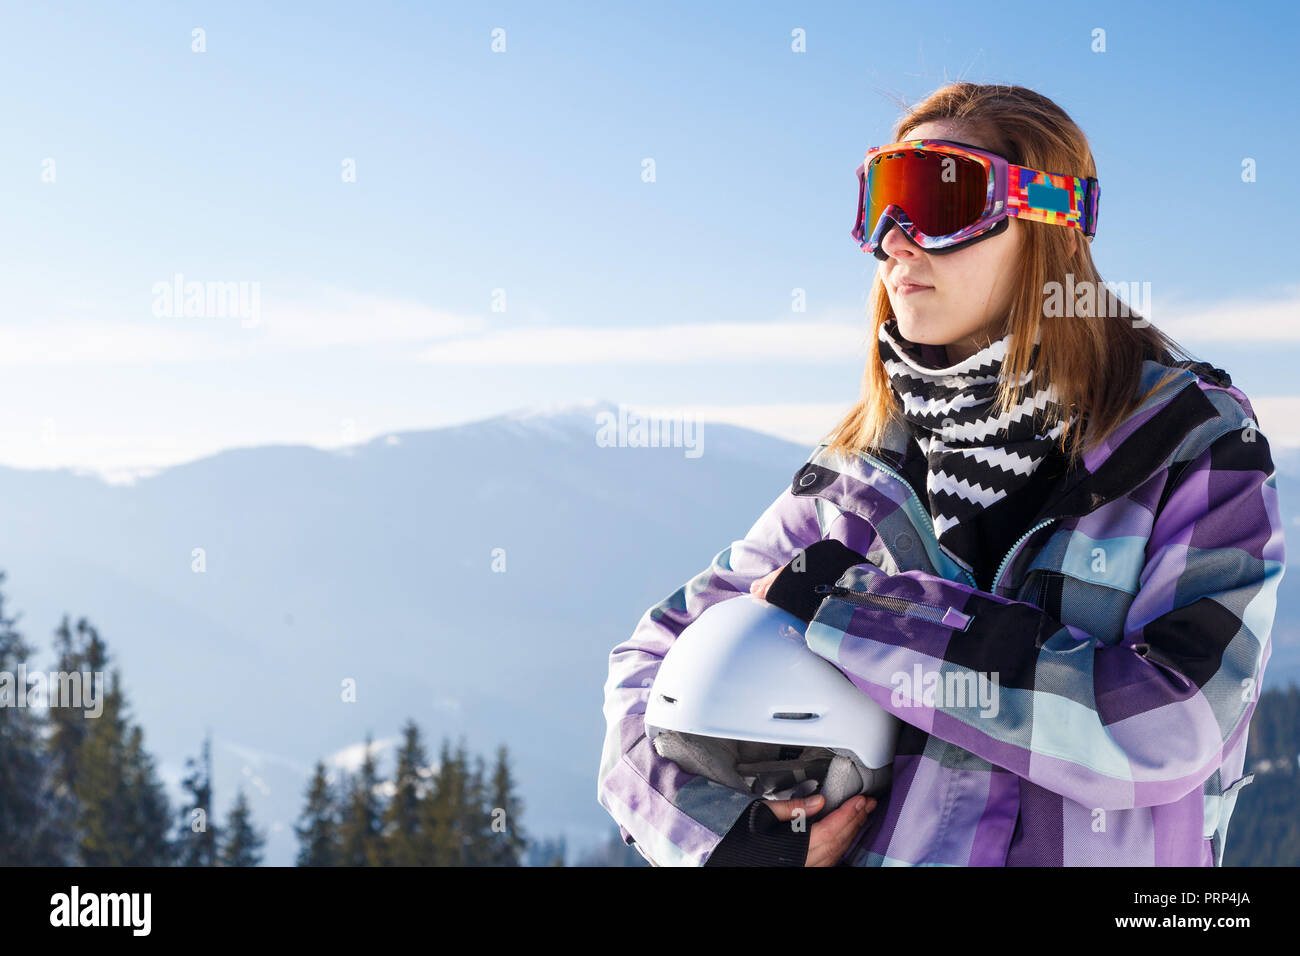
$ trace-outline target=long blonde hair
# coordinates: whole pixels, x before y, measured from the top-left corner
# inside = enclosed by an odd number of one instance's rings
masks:
[[[1086,238],[1078,230],[1073,253],[1066,227],[1021,219],[1024,231],[1023,265],[1008,314],[990,333],[994,339],[1015,333],[1003,366],[994,412],[1001,415],[1019,403],[1036,333],[1042,334],[1033,385],[1054,384],[1062,407],[1042,423],[1047,429],[1072,410],[1074,421],[1057,442],[1073,464],[1084,452],[1104,440],[1146,396],[1136,396],[1144,354],[1148,349],[1167,362],[1192,358],[1187,351],[1132,310],[1103,284]],[[1012,163],[1047,172],[1082,177],[1097,176],[1095,163],[1084,133],[1055,102],[1036,92],[1019,86],[958,82],[940,88],[908,110],[895,125],[891,142],[906,140],[909,131],[932,120],[956,122],[990,136],[990,148]],[[876,346],[880,325],[894,315],[879,273],[870,292],[867,359],[858,402],[824,438],[832,452],[850,456],[879,447],[889,423],[901,414]],[[1044,300],[1050,281],[1068,287],[1067,273],[1077,289],[1090,282],[1095,298],[1073,305],[1077,318],[1044,321]]]

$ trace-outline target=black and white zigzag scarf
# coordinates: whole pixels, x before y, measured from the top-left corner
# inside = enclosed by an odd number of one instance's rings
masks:
[[[880,326],[878,346],[888,377],[928,463],[926,493],[938,537],[1002,499],[1027,482],[1071,420],[1067,418],[1044,430],[1045,412],[1060,405],[1053,388],[1037,388],[1032,385],[1041,339],[1040,332],[1033,349],[1023,401],[1007,414],[995,417],[993,412],[1002,364],[1011,343],[1011,333],[956,364],[939,368],[925,358],[945,353],[904,339],[893,316]]]

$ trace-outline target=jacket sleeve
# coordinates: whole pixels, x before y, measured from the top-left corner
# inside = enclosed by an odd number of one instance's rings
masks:
[[[1088,808],[1123,809],[1172,803],[1204,783],[1246,730],[1259,692],[1285,559],[1274,467],[1265,437],[1232,429],[1171,477],[1143,551],[1137,592],[1128,608],[1122,634],[1104,641],[1039,609],[916,570],[890,576],[869,563],[850,568],[823,601],[807,631],[808,646],[844,670],[855,684],[897,717]],[[1068,545],[1093,558],[1109,542],[1076,535]]]
[[[661,661],[675,638],[709,606],[749,592],[750,583],[787,563],[795,551],[821,538],[815,505],[810,498],[795,496],[788,487],[772,502],[744,537],[718,553],[707,568],[644,613],[629,639],[612,649],[604,692],[605,739],[598,773],[597,800],[615,820],[625,843],[633,845],[653,864],[663,866],[702,866],[723,838],[755,801],[755,796],[686,772],[655,752],[644,731],[644,714],[650,690]]]

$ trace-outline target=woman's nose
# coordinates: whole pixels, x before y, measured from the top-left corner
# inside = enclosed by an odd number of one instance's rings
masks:
[[[877,248],[877,258],[883,260],[890,257],[899,258],[906,258],[915,256],[923,250],[890,219],[886,231]]]

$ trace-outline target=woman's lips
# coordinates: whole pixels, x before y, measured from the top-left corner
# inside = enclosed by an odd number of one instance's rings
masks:
[[[910,282],[902,282],[896,288],[896,292],[901,295],[907,295],[925,291],[932,291],[933,287],[918,284]]]

